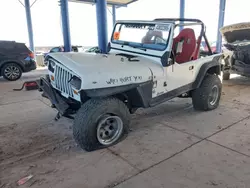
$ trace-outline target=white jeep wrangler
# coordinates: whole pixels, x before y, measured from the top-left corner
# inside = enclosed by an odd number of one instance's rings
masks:
[[[48,55],[48,76],[39,80],[39,85],[40,91],[43,91],[43,96],[49,98],[54,107],[56,107],[60,115],[65,116],[70,118],[75,113],[73,129],[73,134],[76,141],[83,149],[90,151],[110,146],[119,142],[129,131],[130,114],[135,112],[137,108],[148,108],[164,102],[176,97],[192,97],[193,105],[196,110],[201,110],[205,111],[212,110],[218,107],[221,95],[222,84],[219,78],[221,70],[221,66],[220,62],[221,54],[213,54],[207,40],[205,33],[205,26],[200,20],[192,19],[158,19],[151,21],[118,21],[115,26],[108,48],[109,50],[108,54],[76,53],[72,52],[66,53],[54,53]],[[203,38],[207,44],[209,51],[206,56],[201,58],[200,49],[200,45]],[[191,27],[195,25],[200,27],[199,36],[196,38],[194,30]],[[180,33],[179,26],[186,26]]]

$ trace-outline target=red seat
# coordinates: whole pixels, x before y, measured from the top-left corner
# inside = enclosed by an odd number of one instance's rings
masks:
[[[194,59],[194,54],[196,47],[196,39],[195,35],[194,30],[189,28],[186,28],[182,30],[176,38],[174,38],[173,46],[173,50],[175,55],[176,62],[179,63],[184,63],[190,61]],[[176,50],[179,42],[183,42],[182,48],[182,52],[178,53],[176,53]]]

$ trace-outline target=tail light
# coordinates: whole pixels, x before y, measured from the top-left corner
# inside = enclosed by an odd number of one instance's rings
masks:
[[[29,55],[30,58],[34,59],[35,56],[33,52],[30,52]]]

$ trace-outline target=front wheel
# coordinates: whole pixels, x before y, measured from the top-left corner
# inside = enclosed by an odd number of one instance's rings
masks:
[[[74,123],[73,128],[73,134],[74,138],[81,148],[87,151],[91,151],[103,148],[108,147],[117,143],[128,133],[129,129],[130,115],[128,107],[124,103],[118,99],[114,98],[109,98],[105,99],[91,99],[84,104],[82,106],[77,113]]]
[[[194,108],[194,109],[198,110],[207,111],[215,109],[219,106],[220,99],[221,95],[222,87],[221,81],[217,75],[207,75],[204,79],[200,87],[193,91],[192,96],[192,100]]]
[[[11,81],[15,81],[19,79],[22,75],[22,70],[19,65],[18,65],[15,63],[7,63],[9,64],[5,64],[2,68],[1,71],[1,75],[7,80]]]

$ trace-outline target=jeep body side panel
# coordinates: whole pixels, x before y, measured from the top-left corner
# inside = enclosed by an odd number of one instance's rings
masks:
[[[192,84],[188,84],[188,85],[183,86],[179,88],[175,89],[164,94],[154,98],[150,101],[150,106],[152,107],[169,100],[179,96],[182,94],[187,92],[193,89],[192,86]]]
[[[207,73],[216,74],[220,74],[220,64],[218,61],[219,56],[215,56],[211,62],[208,62],[202,65],[198,74],[194,82],[183,86],[156,97],[152,98],[153,82],[151,81],[139,84],[134,84],[130,85],[111,88],[105,88],[99,89],[87,90],[81,91],[84,92],[88,97],[92,98],[99,97],[105,97],[114,96],[118,94],[125,94],[129,98],[131,103],[137,107],[143,107],[145,108],[155,106],[163,102],[167,101],[171,99],[179,96],[184,93],[191,91],[199,87],[202,81],[206,75]]]
[[[166,93],[161,95],[154,98],[150,101],[150,107],[155,106],[161,103],[169,100],[176,97],[180,96],[180,95],[193,90],[199,87],[207,73],[220,75],[221,67],[219,60],[220,56],[216,56],[211,60],[213,61],[208,61],[207,63],[203,64],[199,70],[199,72],[194,82],[187,84],[178,88],[172,90]]]

